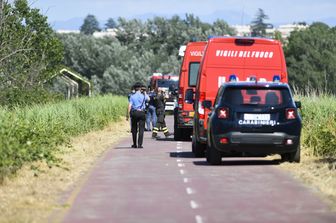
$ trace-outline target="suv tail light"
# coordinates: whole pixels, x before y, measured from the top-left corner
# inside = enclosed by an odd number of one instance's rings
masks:
[[[286,111],[286,119],[289,120],[295,119],[297,115],[296,114],[296,110],[293,108],[287,108]]]
[[[216,116],[220,119],[228,119],[229,117],[229,108],[225,107],[221,108],[219,108],[218,111],[218,116]]]
[[[179,88],[178,97],[178,108],[182,109],[183,107],[182,108],[183,104],[183,98],[184,88],[182,87]]]
[[[206,96],[205,92],[200,92],[199,103],[198,108],[199,118],[204,120],[205,118],[205,109],[202,105],[202,102],[205,100]]]

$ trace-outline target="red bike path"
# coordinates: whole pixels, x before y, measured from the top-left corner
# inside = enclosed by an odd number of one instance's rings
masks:
[[[68,200],[72,204],[63,216],[50,221],[76,223],[95,222],[136,223],[169,223],[190,222],[201,223],[210,222],[275,223],[279,222],[314,223],[321,222],[336,223],[336,213],[331,211],[326,204],[322,202],[312,189],[301,184],[286,172],[276,167],[279,161],[256,158],[223,158],[221,166],[211,166],[206,163],[205,158],[195,158],[191,152],[191,142],[177,142],[170,138],[166,139],[152,140],[149,132],[145,132],[144,149],[131,149],[131,136],[109,150],[97,164],[83,184],[73,191]],[[172,123],[171,117],[168,117],[168,122]]]

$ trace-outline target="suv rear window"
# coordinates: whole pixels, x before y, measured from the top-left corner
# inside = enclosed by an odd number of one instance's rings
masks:
[[[224,94],[222,98],[222,102],[233,105],[250,105],[273,106],[280,106],[286,104],[291,100],[289,91],[285,88],[277,88],[273,89],[267,88],[226,88]]]

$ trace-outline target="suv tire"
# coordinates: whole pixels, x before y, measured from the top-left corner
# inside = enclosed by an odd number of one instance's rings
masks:
[[[206,156],[207,162],[211,164],[212,165],[219,165],[221,164],[221,160],[222,156],[221,157],[221,152],[219,151],[211,145],[209,146],[208,144],[206,152]]]
[[[205,152],[206,146],[198,142],[197,141],[195,136],[193,136],[192,139],[192,152],[194,153],[195,157],[203,157],[205,156]]]
[[[300,145],[298,145],[296,151],[289,153],[281,154],[281,161],[284,162],[288,161],[289,162],[300,163],[300,153],[301,153],[300,149]]]

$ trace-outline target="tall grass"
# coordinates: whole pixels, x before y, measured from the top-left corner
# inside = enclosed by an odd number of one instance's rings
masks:
[[[53,104],[36,106],[23,108],[18,108],[11,110],[0,108],[0,183],[6,175],[13,173],[25,163],[40,160],[45,160],[49,163],[57,162],[54,153],[58,145],[69,142],[70,137],[74,136],[94,130],[103,128],[110,123],[119,120],[121,116],[125,114],[127,103],[126,97],[113,96],[109,96],[101,96],[90,98],[85,98]]]
[[[302,102],[302,108],[301,112],[303,121],[303,126],[302,133],[301,142],[304,148],[308,151],[310,155],[316,156],[327,157],[336,157],[336,97],[332,95],[324,94],[318,94],[315,92],[311,92],[306,96],[299,95],[295,96]]]

